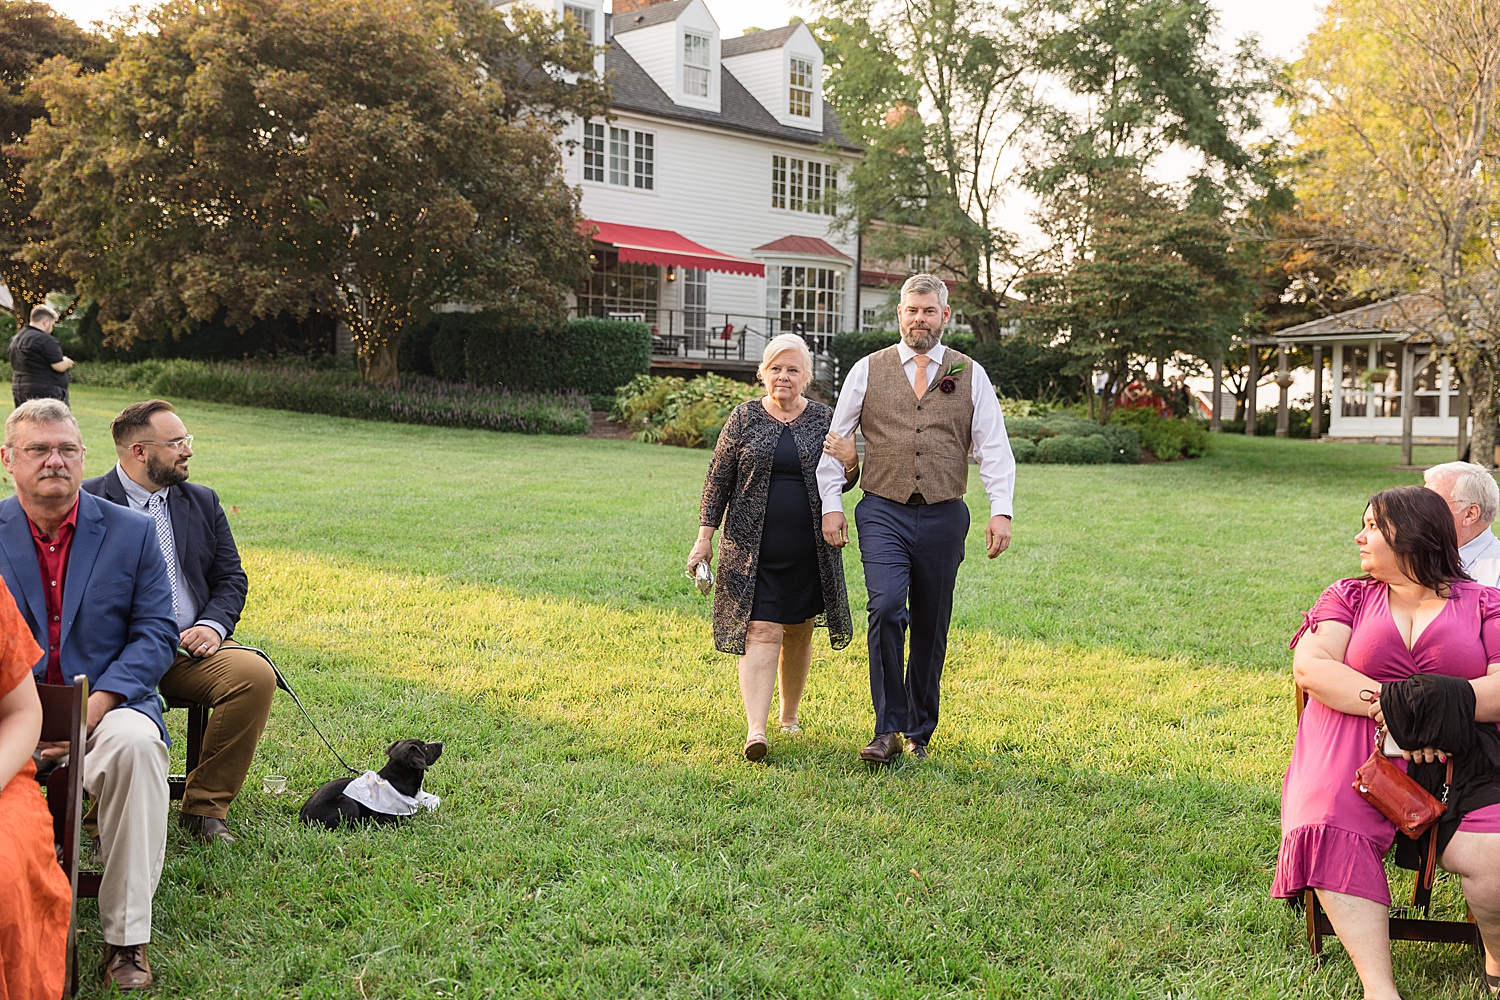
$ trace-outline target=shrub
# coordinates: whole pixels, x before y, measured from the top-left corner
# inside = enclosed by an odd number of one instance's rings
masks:
[[[1013,418],[1007,418],[1005,422],[1008,434],[1013,439],[1026,439],[1034,442],[1045,436],[1051,436],[1044,428],[1042,418],[1018,416]]]
[[[1134,428],[1114,423],[1102,428],[1103,436],[1109,441],[1112,451],[1111,461],[1120,464],[1129,464],[1139,461],[1142,449],[1140,435]]]
[[[1101,434],[1101,427],[1098,423],[1076,415],[1067,411],[1059,411],[1044,418],[1042,424],[1046,433],[1055,436],[1067,436],[1080,437]]]
[[[1024,437],[1011,437],[1010,443],[1015,460],[1019,464],[1031,463],[1037,461],[1038,451],[1038,445],[1034,441]]]
[[[1141,446],[1150,451],[1159,459],[1165,461],[1181,458],[1197,458],[1207,454],[1212,446],[1204,422],[1194,419],[1164,418],[1149,409],[1116,410],[1111,414],[1111,423],[1135,429],[1139,434]]]
[[[1045,438],[1037,445],[1037,460],[1045,463],[1066,464],[1105,464],[1111,462],[1112,446],[1103,434],[1096,433],[1088,436],[1057,436]]]
[[[996,342],[981,344],[975,343],[968,349],[953,345],[981,363],[1000,396],[1032,400],[1071,400],[1080,396],[1081,382],[1079,376],[1066,374],[1062,370],[1072,359],[1063,351],[1017,336],[1007,336]]]
[[[317,369],[309,366],[218,363],[172,360],[121,365],[97,362],[80,364],[73,369],[76,383],[129,389],[144,394],[392,422],[530,433],[581,434],[590,427],[589,402],[579,393],[522,392],[443,381],[419,375],[391,384],[364,384],[351,369]]]
[[[647,324],[586,317],[549,327],[509,322],[503,314],[492,312],[438,314],[431,322],[407,333],[397,357],[403,372],[429,374],[449,380],[536,390],[578,390],[608,408],[616,388],[650,369],[651,335]]]
[[[611,418],[632,428],[636,440],[687,447],[712,447],[730,411],[743,402],[760,397],[764,392],[758,384],[742,383],[713,373],[689,380],[676,377],[638,376],[617,390]]]

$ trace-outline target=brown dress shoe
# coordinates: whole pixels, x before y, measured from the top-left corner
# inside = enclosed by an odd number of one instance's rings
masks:
[[[926,760],[928,756],[927,745],[907,738],[905,745],[905,750],[918,760]]]
[[[871,742],[859,752],[860,759],[868,762],[884,764],[893,762],[903,752],[903,741],[900,734],[892,732],[877,735]]]
[[[204,843],[221,842],[227,844],[234,844],[237,840],[230,832],[224,820],[192,814],[179,813],[179,824],[194,835],[196,839]]]
[[[120,946],[106,944],[103,964],[101,968],[101,980],[111,981],[119,991],[130,991],[147,989],[153,986],[154,980],[146,955],[147,944]]]

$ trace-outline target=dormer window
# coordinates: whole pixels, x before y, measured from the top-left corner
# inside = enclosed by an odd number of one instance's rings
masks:
[[[813,65],[810,61],[793,57],[790,61],[789,114],[797,117],[812,118],[812,96]]]
[[[685,96],[707,98],[710,94],[710,41],[708,37],[691,33],[684,33],[684,69],[683,88]]]
[[[570,5],[564,5],[564,16],[571,19],[584,34],[588,37],[591,42],[594,38],[593,25],[593,10],[585,7]]]

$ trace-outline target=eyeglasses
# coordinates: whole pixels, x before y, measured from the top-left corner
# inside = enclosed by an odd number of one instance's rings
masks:
[[[194,439],[193,435],[189,434],[183,437],[163,442],[147,441],[142,441],[134,442],[142,445],[146,445],[164,447],[179,453],[186,449],[191,449]]]
[[[54,451],[65,461],[75,460],[82,456],[84,450],[82,446],[77,444],[66,444],[54,447],[38,443],[23,446],[19,449],[31,460],[39,462],[47,460]]]

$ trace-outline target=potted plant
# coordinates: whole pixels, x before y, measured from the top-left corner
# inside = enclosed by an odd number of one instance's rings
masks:
[[[1383,386],[1386,382],[1389,376],[1389,369],[1382,367],[1375,367],[1366,370],[1362,373],[1361,378],[1362,383],[1367,387],[1372,386]]]

